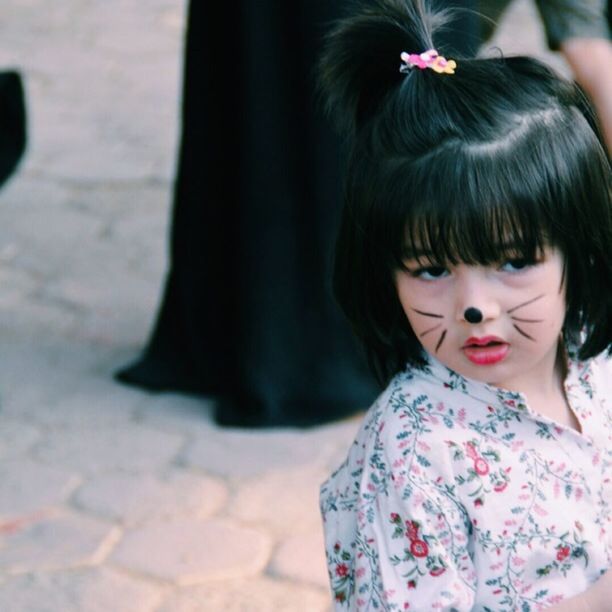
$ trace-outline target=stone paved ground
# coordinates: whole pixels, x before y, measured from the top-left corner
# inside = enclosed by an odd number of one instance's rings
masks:
[[[0,67],[17,66],[26,78],[31,126],[29,152],[21,171],[0,196],[0,612],[319,612],[329,607],[317,502],[318,485],[340,460],[357,426],[356,420],[304,432],[288,430],[269,432],[221,430],[212,424],[207,403],[171,394],[153,395],[117,386],[110,373],[137,353],[151,326],[165,265],[169,193],[175,155],[180,54],[185,8],[183,0],[3,0],[0,12]],[[521,1],[499,35],[502,46],[540,52],[542,46],[529,5]]]

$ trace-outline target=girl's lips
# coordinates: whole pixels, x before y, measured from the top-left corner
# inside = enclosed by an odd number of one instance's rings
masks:
[[[509,351],[509,344],[494,340],[495,344],[482,345],[468,344],[464,345],[462,349],[466,357],[473,363],[477,365],[490,365],[498,363],[505,359]]]
[[[501,338],[494,336],[488,336],[484,337],[471,337],[467,339],[465,343],[463,348],[465,348],[473,345],[480,346],[484,346],[492,343],[503,344],[504,342]]]

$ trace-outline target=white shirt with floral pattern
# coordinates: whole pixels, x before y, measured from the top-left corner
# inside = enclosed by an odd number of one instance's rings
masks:
[[[522,395],[462,377],[433,359],[424,370],[408,369],[396,376],[368,413],[344,463],[320,489],[329,575],[337,610],[432,610],[539,611],[585,590],[612,565],[612,361],[601,356],[582,364],[570,359],[565,384],[567,397],[583,433],[558,424],[528,408]]]

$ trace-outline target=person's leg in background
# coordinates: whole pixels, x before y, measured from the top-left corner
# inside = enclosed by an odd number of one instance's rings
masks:
[[[564,14],[544,0],[540,0],[539,4],[545,23],[549,23],[549,43],[552,49],[558,49],[562,52],[571,68],[577,82],[589,96],[597,112],[600,124],[609,152],[612,152],[612,45],[610,41],[609,14],[609,6],[602,0],[592,0],[579,4],[573,3],[573,14],[568,11],[567,18],[563,19]]]
[[[610,17],[608,0],[535,0],[544,26],[548,45],[552,51],[560,51],[567,60],[576,81],[590,97],[598,116],[601,129],[609,150],[612,151],[612,68],[612,45],[610,41]],[[479,0],[479,10],[484,16],[481,22],[481,32],[483,43],[490,38],[503,12],[510,3],[510,0]]]

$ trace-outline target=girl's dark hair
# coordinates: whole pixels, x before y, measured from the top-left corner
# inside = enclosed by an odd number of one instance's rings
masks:
[[[409,326],[396,294],[394,275],[407,251],[426,248],[438,262],[490,264],[499,260],[499,245],[510,237],[520,253],[531,260],[546,243],[559,248],[564,257],[567,310],[564,334],[579,346],[579,357],[585,359],[612,348],[612,257],[611,166],[591,109],[580,90],[531,57],[458,58],[454,76],[416,68],[407,74],[399,73],[401,52],[418,53],[436,47],[436,36],[446,17],[429,13],[421,0],[370,0],[359,6],[329,34],[320,72],[323,91],[330,108],[349,135],[351,150],[347,171],[345,208],[337,244],[334,283],[336,297],[363,342],[376,375],[383,381],[410,363],[417,366],[426,362],[423,349]]]

